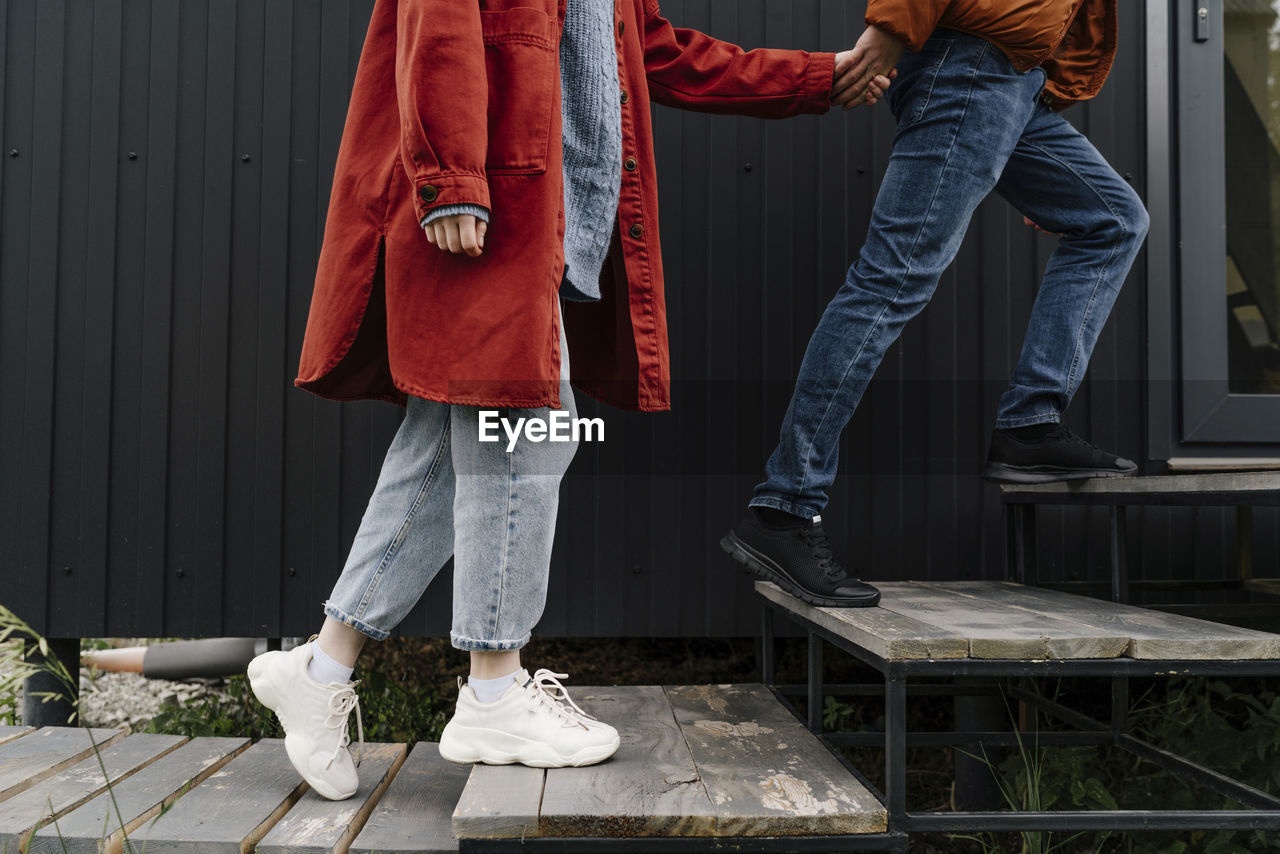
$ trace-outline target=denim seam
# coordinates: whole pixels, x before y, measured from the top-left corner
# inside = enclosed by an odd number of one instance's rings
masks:
[[[437,452],[401,525],[387,547],[361,597],[353,618],[358,619],[362,617],[377,590],[386,571],[394,560],[407,535],[413,520],[425,500],[425,496],[439,471],[444,452],[450,443],[450,426],[449,419],[445,417],[441,440],[437,448]]]
[[[513,534],[512,529],[513,521],[514,459],[515,453],[507,454],[508,460],[508,470],[506,481],[508,489],[506,503],[506,535],[503,540],[502,554],[498,569],[498,583],[496,587],[496,594],[497,602],[490,623],[490,635],[496,635],[503,605],[506,577],[509,560],[510,546]],[[515,451],[522,450],[518,445]]]
[[[886,311],[899,297],[911,272],[911,264],[925,229],[928,216],[934,208],[945,173],[949,169],[956,145],[958,131],[952,138],[951,144],[939,173],[939,178],[926,211],[926,216],[915,236],[905,269],[894,294],[885,304],[858,349],[848,363],[840,381],[830,399],[817,428],[813,431],[805,450],[803,468],[800,481],[800,488],[802,493],[806,486],[810,469],[810,460],[815,439],[822,429],[853,367],[860,358],[868,342],[878,327]],[[966,119],[973,89],[973,81],[989,47],[989,43],[984,41],[982,51],[971,66],[970,81],[966,95],[964,109],[957,123],[957,128],[961,127]]]
[[[1072,174],[1094,193],[1115,219],[1122,233],[1120,238],[1112,242],[1111,252],[1099,270],[1086,307],[1075,335],[1072,364],[1067,377],[1066,387],[1063,391],[1064,402],[1074,394],[1072,390],[1076,385],[1076,372],[1079,366],[1082,347],[1084,330],[1097,298],[1097,294],[1106,274],[1119,251],[1119,244],[1130,234],[1124,220],[1090,179],[1079,172],[1071,165],[1044,148],[1032,142],[1027,142],[1029,146],[1040,152],[1045,157],[1056,162]]]
[[[923,98],[914,115],[905,127],[909,127],[917,123],[922,119],[931,99],[941,68],[948,58],[952,46],[949,41],[943,47],[941,55],[929,70],[929,79],[927,88],[924,93]]]

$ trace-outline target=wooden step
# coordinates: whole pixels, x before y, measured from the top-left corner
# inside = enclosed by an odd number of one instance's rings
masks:
[[[408,747],[404,744],[367,744],[352,751],[358,762],[359,787],[352,797],[339,802],[329,801],[312,790],[303,795],[293,807],[266,835],[255,849],[260,854],[343,854],[363,827],[407,756]]]
[[[102,748],[98,755],[92,755],[78,763],[27,788],[23,791],[0,803],[0,851],[26,850],[29,837],[39,828],[71,811],[105,790],[109,782],[114,785],[127,778],[136,771],[183,744],[187,739],[181,736],[153,734],[135,734]]]
[[[454,814],[454,835],[471,839],[665,836],[670,837],[779,836],[874,833],[886,830],[886,814],[882,805],[782,706],[767,688],[757,685],[575,688],[571,695],[586,711],[618,727],[622,743],[616,756],[596,766],[540,770],[516,766],[475,766]]]
[[[34,731],[34,727],[26,726],[0,725],[0,745]]]
[[[92,755],[94,746],[102,749],[124,736],[124,731],[113,729],[89,729],[73,727],[47,727],[0,745],[0,801],[6,800],[43,780]]]
[[[138,828],[129,836],[129,850],[139,854],[248,854],[256,844],[288,811],[300,797],[305,785],[290,763],[281,739],[262,739],[177,800],[168,811]]]
[[[37,832],[31,842],[28,854],[120,854],[126,836],[154,818],[166,806],[221,768],[231,759],[249,747],[249,740],[244,738],[206,738],[195,739],[168,753],[124,780],[114,784],[110,793],[104,793],[59,819],[56,826],[47,826]]]
[[[374,812],[350,846],[352,853],[378,852],[382,854],[450,854],[459,850],[451,828],[451,817],[472,767],[447,762],[440,756],[438,744],[422,742],[416,745],[388,788]]]
[[[809,605],[766,582],[756,582],[758,593],[800,618],[864,648],[886,660],[961,658],[1032,660],[1099,659],[1125,657],[1150,660],[1244,660],[1280,658],[1280,635],[1240,628],[1057,591],[1005,582],[896,582],[876,584],[883,594],[879,608],[821,608]]]

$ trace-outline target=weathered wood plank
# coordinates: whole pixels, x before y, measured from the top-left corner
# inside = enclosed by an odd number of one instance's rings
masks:
[[[157,815],[162,808],[221,768],[224,764],[247,748],[250,742],[245,738],[199,738],[183,745],[113,786],[111,793],[104,793],[59,819],[56,826],[48,825],[37,832],[31,842],[28,854],[120,854],[126,834],[130,834]],[[122,833],[120,818],[124,821]]]
[[[305,785],[288,760],[282,739],[264,739],[247,750],[175,802],[171,809],[137,830],[130,837],[130,849],[150,854],[247,854],[265,834],[296,802]]]
[[[1170,614],[1057,591],[1019,585],[1011,582],[950,582],[943,584],[950,593],[981,601],[984,607],[993,602],[1006,611],[1023,610],[1038,615],[1051,614],[1061,619],[1126,636],[1129,640],[1124,654],[1136,659],[1157,660],[1231,660],[1280,658],[1280,635],[1224,625],[1175,614]]]
[[[34,731],[34,727],[28,726],[20,726],[5,725],[0,727],[0,745]]]
[[[416,745],[379,802],[376,809],[350,847],[352,854],[375,852],[379,854],[450,854],[459,850],[450,825],[454,809],[472,770],[471,766],[448,762],[440,756],[437,744],[424,742]]]
[[[659,685],[616,688],[575,687],[572,697],[588,712],[618,728],[621,742],[618,752],[604,763],[587,767],[548,769],[541,803],[539,829],[542,836],[590,836],[609,837],[714,835],[715,813],[665,693]]]
[[[543,770],[519,765],[494,766],[479,764],[473,768],[453,814],[452,829],[455,836],[461,838],[520,838],[539,835],[539,813],[544,784],[545,774]]]
[[[785,592],[770,582],[756,581],[755,586],[758,593],[803,618],[888,660],[966,658],[969,653],[968,637],[955,631],[928,623],[881,608],[823,608],[810,605]]]
[[[1001,486],[1002,492],[1016,494],[1078,494],[1101,495],[1135,495],[1228,492],[1242,492],[1273,493],[1280,502],[1280,472],[1226,472],[1221,473],[1119,478],[1100,478],[1039,484],[1005,484]]]
[[[94,742],[100,749],[123,737],[123,731],[114,729],[89,729],[74,727],[46,727],[0,746],[0,801],[6,800],[37,783],[92,755]]]
[[[152,734],[136,734],[101,749],[100,756],[91,756],[0,803],[0,851],[25,850],[30,837],[38,828],[72,810],[106,789],[108,782],[114,784],[184,743],[187,739],[183,736]]]
[[[359,751],[359,787],[353,797],[340,802],[329,801],[312,790],[305,793],[288,813],[267,834],[257,846],[257,854],[346,854],[351,842],[360,831],[406,758],[409,746],[402,744],[366,744]]]
[[[969,639],[969,657],[981,659],[1007,659],[1042,660],[1115,658],[1123,655],[1130,641],[1127,634],[1116,630],[1080,624],[1048,615],[976,599],[939,586],[909,582],[894,582],[879,585],[882,595],[881,608],[963,634]]]
[[[885,831],[888,818],[882,805],[762,685],[724,685],[667,687],[667,695],[711,801],[718,812],[714,830],[716,836],[766,836],[843,834]]]

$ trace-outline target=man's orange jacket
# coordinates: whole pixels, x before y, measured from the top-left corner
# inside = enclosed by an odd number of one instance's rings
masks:
[[[558,48],[564,15],[564,0],[377,0],[362,53],[338,157],[297,385],[335,399],[374,398],[403,402],[406,395],[459,404],[505,407],[557,406],[560,356],[556,304],[563,266],[562,142]],[[774,118],[827,111],[834,69],[834,54],[762,49],[749,52],[692,30],[675,28],[659,14],[657,0],[617,0],[613,9],[623,134],[622,182],[615,239],[601,279],[602,301],[571,304],[564,314],[574,383],[616,407],[658,411],[670,407],[670,379],[650,101],[696,110]],[[445,253],[427,242],[418,221],[435,207],[462,203],[478,204],[491,210],[486,243],[480,258]]]
[[[1042,65],[1048,76],[1046,91],[1058,108],[1094,97],[1104,84],[1113,62],[1117,43],[1117,0],[869,0],[866,21],[897,36],[913,51],[919,51],[935,27],[942,26],[980,36],[998,46],[1020,72]]]

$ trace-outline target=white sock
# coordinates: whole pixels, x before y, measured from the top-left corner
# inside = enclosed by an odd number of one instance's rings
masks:
[[[478,679],[473,676],[468,676],[468,684],[474,692],[479,702],[484,703],[490,703],[495,701],[503,695],[513,682],[514,678],[520,671],[516,670],[504,676],[492,679]]]
[[[308,673],[316,681],[322,684],[328,684],[335,683],[345,685],[350,682],[354,667],[347,667],[333,659],[322,650],[318,641],[311,642],[312,657],[308,666]]]

